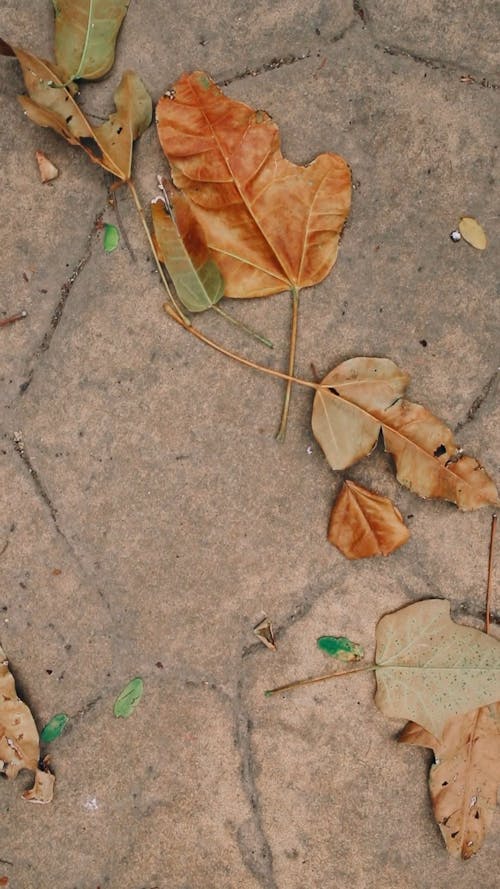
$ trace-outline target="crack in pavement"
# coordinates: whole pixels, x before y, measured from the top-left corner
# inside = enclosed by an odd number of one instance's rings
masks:
[[[500,84],[492,82],[486,78],[483,74],[472,69],[466,69],[458,64],[448,60],[443,60],[433,57],[426,57],[397,45],[383,44],[375,40],[374,43],[374,48],[380,50],[384,53],[393,56],[405,57],[417,63],[422,64],[434,70],[441,70],[458,73],[464,78],[464,82],[473,83],[481,87],[496,90],[500,88]]]
[[[31,365],[27,378],[20,386],[20,394],[24,396],[32,381],[37,362],[41,355],[48,350],[56,330],[62,318],[66,303],[76,280],[91,258],[98,226],[105,212],[105,207],[96,214],[87,237],[87,242],[85,251],[60,289],[60,297],[51,317],[48,328],[45,332],[41,341],[31,358]]]
[[[235,729],[235,742],[241,758],[241,766],[240,771],[243,788],[251,810],[251,817],[240,825],[236,834],[236,840],[239,848],[243,863],[264,889],[278,889],[274,874],[272,849],[267,839],[262,822],[258,792],[256,780],[257,774],[251,742],[252,723],[243,704],[242,679],[238,680],[234,709]]]
[[[250,76],[254,77],[258,75],[303,61],[311,57],[313,51],[307,50],[306,52],[297,56],[290,54],[280,58],[276,57],[267,62],[262,64],[255,68],[248,68],[229,77],[225,79],[216,80],[216,84],[220,87],[225,87],[235,82],[246,78]]]
[[[496,369],[485,384],[480,392],[474,399],[468,410],[465,418],[457,424],[454,430],[455,434],[461,430],[469,423],[474,420],[476,415],[483,405],[489,396],[500,374],[500,368],[496,368]]]

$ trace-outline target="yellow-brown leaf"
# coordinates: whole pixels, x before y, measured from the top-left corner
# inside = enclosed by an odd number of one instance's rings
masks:
[[[196,72],[181,77],[175,86],[175,98],[162,97],[156,111],[159,140],[171,166],[174,183],[188,196],[226,283],[225,295],[233,297],[264,296],[317,283],[327,275],[335,262],[340,235],[350,208],[351,180],[349,168],[342,158],[334,154],[322,154],[308,166],[297,166],[282,157],[278,127],[266,113],[226,97],[205,73]]]
[[[348,559],[357,559],[380,555],[388,555],[407,541],[410,535],[399,511],[389,499],[347,480],[344,484],[333,507],[328,528],[328,540],[342,552]]]

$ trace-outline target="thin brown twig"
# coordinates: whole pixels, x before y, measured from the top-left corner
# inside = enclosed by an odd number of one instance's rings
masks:
[[[27,312],[24,310],[11,316],[6,318],[0,319],[0,328],[14,323],[27,317]]]
[[[292,314],[290,338],[289,349],[289,358],[288,373],[291,378],[294,374],[298,326],[299,304],[299,289],[295,287],[291,290],[292,296]],[[280,442],[284,442],[286,435],[291,394],[291,381],[289,380],[286,388],[283,405],[280,425],[275,437]]]
[[[486,595],[486,606],[485,627],[485,631],[488,635],[490,629],[491,593],[492,593],[493,571],[494,542],[497,523],[497,515],[495,512],[492,516],[490,538],[489,546],[488,569]]]

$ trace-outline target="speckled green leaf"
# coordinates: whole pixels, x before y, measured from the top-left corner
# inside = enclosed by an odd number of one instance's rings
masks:
[[[55,15],[55,55],[57,64],[66,81],[82,79],[95,80],[105,76],[114,64],[115,46],[119,30],[128,8],[129,0],[53,0]]]
[[[119,232],[116,226],[112,225],[114,224],[105,223],[104,227],[104,231],[103,244],[105,252],[109,253],[114,251],[118,246],[120,238]]]
[[[473,628],[457,624],[450,618],[450,603],[445,600],[433,599],[418,602],[382,618],[377,625],[376,674],[377,682],[376,705],[388,716],[411,720],[429,731],[435,738],[440,739],[446,722],[450,717],[493,703],[500,700],[500,642],[491,636]]]
[[[43,729],[40,735],[40,741],[46,744],[51,742],[60,736],[69,721],[69,717],[64,713],[60,713],[53,716]]]
[[[117,698],[114,705],[114,713],[115,717],[129,718],[141,698],[143,693],[144,685],[142,678],[136,677],[127,684]]]
[[[346,662],[360,659],[364,657],[364,650],[362,646],[353,642],[346,637],[340,636],[322,636],[317,639],[318,648],[333,657]]]

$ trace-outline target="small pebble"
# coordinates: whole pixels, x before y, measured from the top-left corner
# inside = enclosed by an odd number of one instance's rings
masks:
[[[462,236],[458,230],[455,230],[450,233],[450,237],[453,242],[457,242],[460,241]]]

